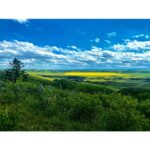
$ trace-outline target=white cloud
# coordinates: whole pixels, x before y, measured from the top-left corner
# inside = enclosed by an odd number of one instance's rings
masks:
[[[118,34],[115,32],[109,32],[111,33],[107,33],[105,34],[109,37],[114,37]]]
[[[139,38],[143,37],[147,39],[150,37],[149,35],[141,34],[137,35],[134,35],[133,38]]]
[[[29,20],[24,18],[20,19],[21,18],[17,19],[14,19],[15,21],[21,24],[25,24],[29,22]]]
[[[145,35],[146,40],[147,39],[150,38],[150,36],[149,35]]]
[[[144,41],[146,42],[138,41],[130,41],[126,42],[123,44],[117,44],[112,47],[116,50],[116,51],[109,49],[103,49],[99,47],[93,46],[89,49],[85,50],[80,50],[82,49],[76,50],[64,49],[60,47],[54,46],[45,46],[41,47],[29,42],[25,42],[14,40],[16,41],[0,41],[0,64],[7,67],[8,62],[12,60],[15,57],[22,60],[25,64],[25,66],[29,66],[31,69],[34,65],[38,68],[44,67],[57,68],[64,66],[63,67],[64,69],[69,67],[70,66],[72,67],[70,68],[77,67],[79,68],[84,67],[91,67],[91,68],[95,67],[120,66],[124,67],[125,66],[129,67],[130,66],[135,66],[150,65],[150,41]],[[146,47],[148,50],[144,52],[139,50],[144,50]],[[127,47],[131,51],[126,51]],[[136,52],[131,50],[136,48]]]
[[[125,45],[121,44],[115,44],[114,46],[113,44],[113,49],[119,51],[125,50]]]
[[[100,38],[95,38],[94,40],[90,40],[91,42],[100,43],[101,39],[100,41]]]
[[[22,62],[26,64],[31,64],[35,62],[37,60],[33,58],[31,59],[23,59]]]
[[[124,39],[124,42],[130,42],[132,40],[128,39]]]
[[[137,35],[133,36],[135,38],[144,37],[146,35],[142,34]]]
[[[74,50],[78,49],[75,45],[71,45],[73,46],[67,46],[67,48],[76,49]]]
[[[122,51],[126,51],[131,50],[132,52],[132,50],[136,51],[134,50],[139,51],[141,51],[139,52],[150,50],[150,41],[142,41],[132,40],[134,41],[130,41],[123,43],[125,44],[117,44],[113,45],[113,49],[115,50]]]
[[[99,38],[95,38],[94,42],[95,41],[97,43],[101,42],[100,41],[100,39]]]
[[[103,40],[107,43],[110,44],[112,42],[109,40]]]

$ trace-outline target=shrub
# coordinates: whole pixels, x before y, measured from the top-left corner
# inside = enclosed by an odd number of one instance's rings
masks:
[[[14,108],[6,106],[7,107],[0,107],[0,130],[3,131],[8,131],[15,130],[15,128],[17,120],[17,110]]]
[[[76,121],[85,122],[90,122],[94,120],[100,108],[100,100],[99,102],[98,97],[84,94],[82,93],[80,93],[76,99],[74,103],[74,105],[72,109],[70,114],[70,118]]]
[[[140,113],[141,112],[137,110],[138,102],[137,100],[127,96],[122,96],[119,94],[115,94],[111,95],[105,95],[103,101],[107,101],[108,104],[109,102],[109,107],[106,107],[106,111],[103,114],[103,122],[105,122],[105,130],[108,131],[139,131],[146,130],[148,125],[148,121],[145,117],[145,116]]]

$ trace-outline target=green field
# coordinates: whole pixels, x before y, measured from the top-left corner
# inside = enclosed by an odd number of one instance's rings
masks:
[[[150,81],[150,71],[144,71],[138,72],[140,71],[130,72],[123,71],[105,72],[101,71],[97,72],[88,71],[90,72],[80,71],[60,71],[54,72],[56,71],[44,71],[40,70],[42,71],[28,71],[29,75],[40,79],[52,81],[56,79],[66,79],[71,81],[84,82],[96,84],[103,84],[106,86],[110,86],[115,88],[126,87],[141,87],[146,86],[144,87],[149,87]]]

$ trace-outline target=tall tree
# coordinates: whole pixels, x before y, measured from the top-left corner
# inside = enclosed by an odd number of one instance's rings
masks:
[[[5,78],[8,80],[12,81],[14,84],[16,82],[18,78],[23,77],[23,78],[27,77],[27,73],[26,75],[25,72],[22,68],[24,67],[23,63],[19,60],[15,58],[14,59],[10,64],[9,62],[10,68],[6,69],[5,72]]]

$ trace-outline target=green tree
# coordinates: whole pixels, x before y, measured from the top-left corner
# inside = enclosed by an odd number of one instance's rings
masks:
[[[12,81],[14,84],[17,80],[17,79],[21,78],[25,78],[23,79],[27,78],[27,74],[25,72],[22,68],[24,67],[23,63],[19,60],[15,58],[14,59],[11,63],[8,64],[10,64],[10,68],[6,69],[5,72],[5,78],[8,80]]]

